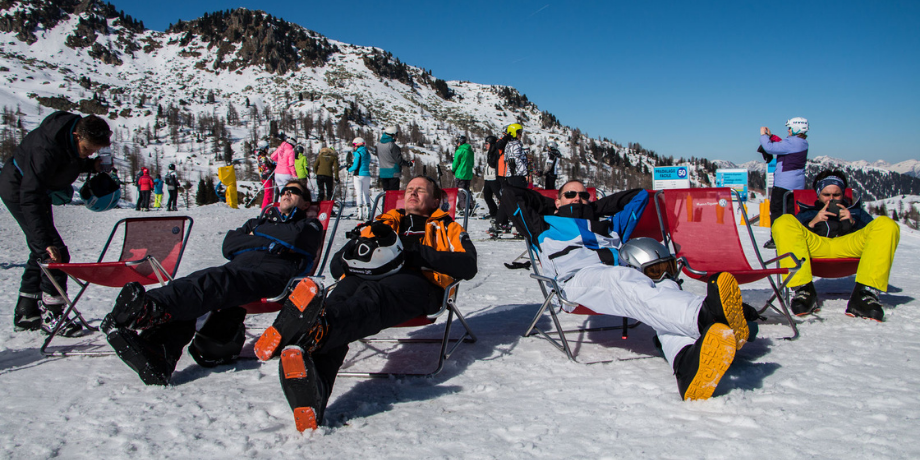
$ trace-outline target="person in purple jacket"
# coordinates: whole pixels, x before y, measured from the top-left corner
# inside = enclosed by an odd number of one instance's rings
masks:
[[[788,129],[788,137],[778,141],[771,139],[772,134],[768,127],[760,127],[760,145],[765,152],[765,159],[776,155],[777,161],[772,190],[770,196],[770,213],[771,223],[776,221],[783,213],[783,201],[787,191],[805,189],[805,172],[808,150],[807,134],[809,127],[807,119],[800,117],[795,117],[787,121],[785,125]],[[794,205],[792,195],[790,195],[786,204],[786,209],[791,213]],[[776,248],[772,237],[763,247],[767,248]]]

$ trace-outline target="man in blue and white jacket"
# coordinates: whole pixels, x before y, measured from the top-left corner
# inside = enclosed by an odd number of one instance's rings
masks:
[[[743,315],[741,294],[734,277],[727,273],[716,274],[708,282],[708,296],[704,298],[682,290],[674,280],[665,279],[658,283],[636,269],[619,265],[618,249],[634,228],[648,202],[648,193],[643,189],[626,190],[591,203],[585,185],[579,181],[569,181],[562,186],[555,200],[543,197],[537,192],[507,185],[502,189],[503,203],[517,228],[537,252],[544,274],[556,279],[567,298],[597,313],[633,318],[655,329],[667,360],[676,374],[682,399],[708,399],[732,361],[736,350],[747,341],[749,330]]]
[[[770,137],[779,138],[772,135],[768,127],[760,127],[760,139],[761,147],[768,162],[775,156],[777,161],[772,189],[770,197],[770,213],[771,223],[776,221],[783,213],[783,203],[786,192],[805,189],[805,169],[807,161],[808,149],[807,134],[809,127],[807,119],[800,117],[796,117],[787,121],[788,137],[781,140],[775,141]],[[787,211],[791,213],[793,208],[793,201],[791,193],[786,204]],[[772,239],[764,247],[772,248]]]

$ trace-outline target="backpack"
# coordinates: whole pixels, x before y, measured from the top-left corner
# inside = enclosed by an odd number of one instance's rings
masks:
[[[499,154],[498,148],[494,145],[492,145],[489,150],[487,154],[487,163],[489,167],[497,170],[498,166]]]

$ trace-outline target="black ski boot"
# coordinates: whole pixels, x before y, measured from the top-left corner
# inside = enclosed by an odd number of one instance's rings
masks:
[[[284,305],[271,326],[265,330],[256,343],[254,349],[256,356],[262,361],[266,361],[277,355],[286,346],[297,343],[301,345],[309,352],[314,349],[325,334],[325,321],[320,319],[324,309],[324,293],[322,285],[318,284],[310,278],[304,278],[295,288],[285,301]]]
[[[858,317],[871,319],[880,322],[884,322],[884,312],[879,297],[879,290],[859,283],[857,282],[847,306],[845,314],[852,317]]]
[[[795,293],[790,306],[793,315],[798,316],[804,316],[812,313],[816,313],[820,311],[817,305],[817,294],[813,282],[810,282],[795,289]]]
[[[170,320],[171,316],[163,306],[146,297],[145,288],[139,282],[132,282],[125,285],[117,298],[112,311],[103,320],[100,326],[105,333],[114,328],[126,328],[134,330],[141,330],[148,329],[154,326],[165,323]]]
[[[741,348],[747,341],[749,334],[748,322],[745,317],[740,289],[734,276],[727,272],[722,272],[711,276],[707,282],[707,297],[705,298],[698,317],[698,327],[701,332],[714,323],[720,323],[729,326],[733,331],[737,349]]]
[[[768,249],[776,249],[776,246],[773,238],[772,238],[766,242],[763,246],[763,248]]]
[[[41,329],[42,325],[42,314],[39,308],[39,304],[38,295],[24,295],[20,294],[14,312],[14,330],[18,332],[21,331],[35,331]]]
[[[734,358],[736,350],[736,338],[731,328],[723,323],[716,323],[709,326],[695,343],[686,347],[675,357],[674,368],[681,397],[685,400],[697,400],[710,398],[724,374],[730,366]]]
[[[319,375],[313,360],[309,353],[299,346],[291,345],[282,350],[279,371],[282,388],[292,410],[297,430],[302,432],[308,429],[315,430],[322,421],[328,398],[328,391],[322,379]]]
[[[129,367],[135,371],[146,385],[167,385],[171,376],[174,371],[179,359],[168,355],[165,345],[152,342],[138,335],[135,331],[125,328],[116,328],[107,332],[106,339],[115,351],[119,358],[123,360]]]

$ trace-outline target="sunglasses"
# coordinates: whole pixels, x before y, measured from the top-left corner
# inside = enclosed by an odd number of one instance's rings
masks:
[[[576,192],[578,191],[566,191],[562,194],[565,199],[572,199],[576,197],[576,196],[586,201],[590,199],[590,194],[586,191]]]
[[[290,187],[284,187],[281,191],[281,195],[290,194],[298,196],[302,198],[304,197],[304,192],[298,187],[288,186]]]

